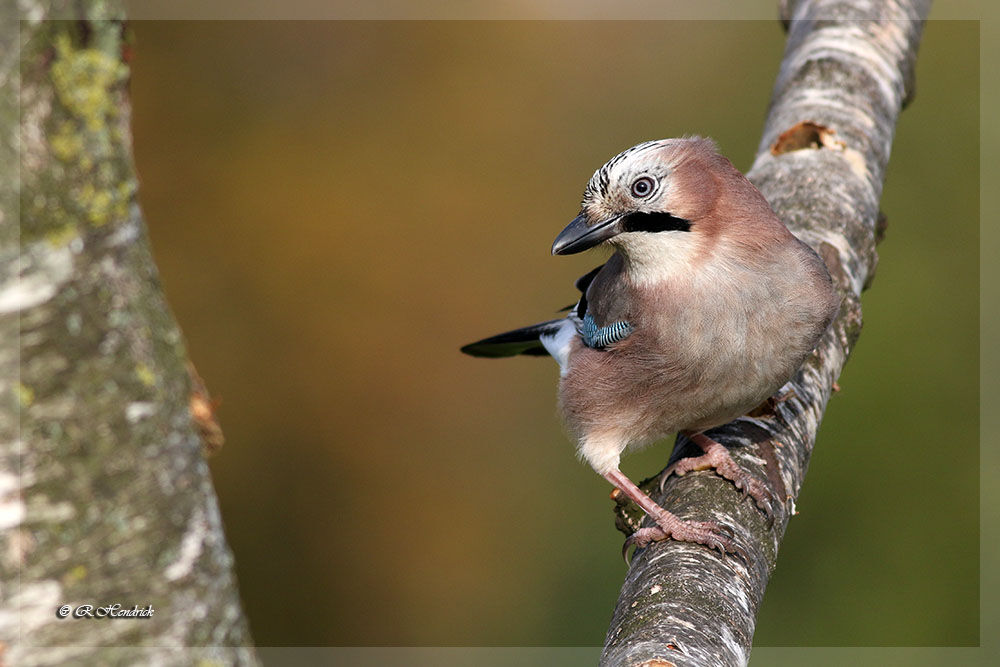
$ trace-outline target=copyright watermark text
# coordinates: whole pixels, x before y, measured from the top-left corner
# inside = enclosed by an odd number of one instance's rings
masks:
[[[151,605],[141,607],[134,605],[130,608],[117,603],[109,605],[99,606],[84,604],[76,606],[65,604],[57,608],[56,615],[60,618],[150,618],[155,611]]]

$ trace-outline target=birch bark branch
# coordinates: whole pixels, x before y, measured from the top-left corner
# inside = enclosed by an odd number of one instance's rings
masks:
[[[118,1],[22,0],[20,30],[4,46],[0,62],[5,94],[2,107],[3,148],[20,147],[20,197],[3,190],[3,244],[0,253],[0,363],[5,371],[0,386],[0,644],[6,664],[235,664],[256,662],[209,473],[189,404],[193,387],[182,337],[162,294],[137,200],[137,182],[130,152],[128,40]],[[102,607],[151,608],[149,618],[100,618]],[[93,617],[73,617],[81,605],[91,605]],[[20,208],[20,238],[12,226]],[[70,617],[58,615],[65,604]]]
[[[878,206],[898,113],[913,95],[913,72],[923,24],[929,12],[930,0],[793,0],[782,4],[782,18],[788,28],[788,39],[756,159],[748,175],[786,224],[823,257],[844,299],[839,317],[788,388],[793,392],[766,414],[744,419],[709,432],[714,439],[728,446],[740,465],[766,479],[779,501],[773,526],[727,482],[708,472],[672,478],[662,495],[650,487],[655,499],[683,518],[712,519],[733,528],[738,543],[750,554],[748,564],[694,545],[665,540],[636,553],[625,580],[606,639],[601,665],[745,665],[749,659],[757,612],[805,474],[825,405],[861,329],[860,295],[874,277],[882,221]],[[629,508],[618,507],[620,528],[633,531],[640,518]],[[679,439],[674,458],[697,452],[687,441]]]

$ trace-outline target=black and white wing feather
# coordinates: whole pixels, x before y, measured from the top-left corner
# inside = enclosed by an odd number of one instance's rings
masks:
[[[505,357],[519,355],[530,355],[543,356],[550,353],[542,343],[542,337],[555,335],[563,325],[565,318],[541,323],[506,332],[463,346],[461,351],[472,356],[485,357]]]
[[[567,317],[540,323],[503,333],[463,346],[460,351],[473,356],[484,357],[504,357],[520,355],[532,355],[537,356],[552,355],[564,368],[572,337],[579,335],[583,325],[583,318],[586,312],[586,291],[593,279],[603,266],[599,266],[577,280],[575,285],[581,292],[580,302],[570,308]]]
[[[588,312],[587,291],[594,278],[604,266],[599,266],[576,281],[575,285],[582,294],[577,304],[569,308],[565,318],[540,323],[496,335],[462,347],[461,351],[472,356],[487,357],[504,357],[520,355],[551,355],[565,372],[572,340],[579,337],[588,348],[604,349],[628,336],[633,330],[632,325],[624,321],[614,322],[602,327],[597,325],[592,314]]]

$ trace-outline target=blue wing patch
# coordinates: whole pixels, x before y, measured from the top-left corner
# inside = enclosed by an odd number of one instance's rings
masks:
[[[633,329],[632,325],[624,320],[602,327],[598,327],[592,315],[588,313],[583,318],[580,333],[584,344],[591,348],[602,349],[622,340],[632,333]]]

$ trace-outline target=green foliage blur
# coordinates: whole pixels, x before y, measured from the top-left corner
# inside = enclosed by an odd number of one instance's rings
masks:
[[[641,140],[688,134],[711,135],[740,169],[750,167],[785,41],[778,22],[202,22],[134,22],[133,119],[142,201],[165,288],[200,373],[216,397],[228,443],[211,464],[255,639],[261,645],[601,645],[624,572],[606,483],[578,460],[555,415],[556,365],[545,359],[477,360],[458,354],[462,343],[546,318],[575,299],[572,280],[602,261],[597,255],[552,258],[550,241],[575,213],[586,180],[608,157]],[[931,21],[921,50],[916,97],[899,122],[882,203],[889,225],[874,286],[864,295],[865,328],[827,414],[759,621],[758,645],[973,645],[979,638],[978,265],[979,259],[979,36],[977,23]],[[667,442],[625,459],[626,474],[646,478],[665,465],[671,445]]]

